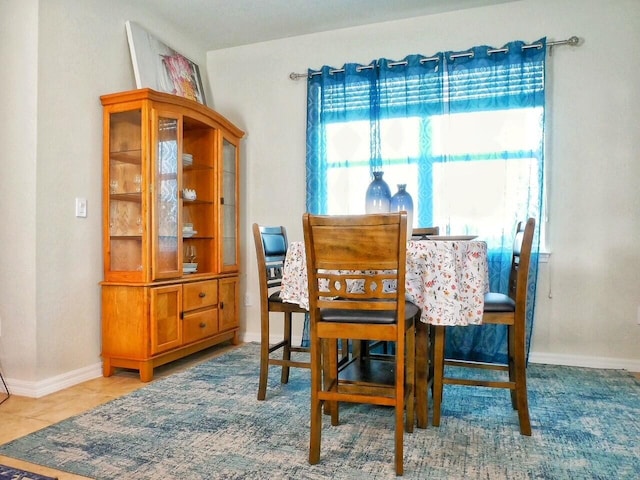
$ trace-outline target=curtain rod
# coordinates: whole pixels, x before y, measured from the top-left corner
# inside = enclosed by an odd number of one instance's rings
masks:
[[[547,42],[546,45],[549,49],[549,55],[552,55],[552,47],[563,45],[578,46],[580,42],[579,36],[571,36],[570,38],[563,40]],[[320,72],[315,72],[310,74],[304,73],[297,73],[293,72],[288,76],[292,80],[296,80],[322,74]],[[463,57],[473,57],[473,51],[468,52],[451,55],[452,59]],[[522,45],[522,49],[539,48],[543,47],[541,43]],[[497,49],[489,49],[488,54],[507,52],[507,48],[501,48]],[[431,61],[436,61],[440,59],[437,57],[422,58],[419,63],[425,63]],[[407,61],[401,61],[397,62],[389,63],[390,67],[401,65],[406,65]],[[374,68],[374,65],[365,65],[357,68],[357,71]],[[339,73],[344,72],[344,69],[334,69],[329,71],[332,73]]]

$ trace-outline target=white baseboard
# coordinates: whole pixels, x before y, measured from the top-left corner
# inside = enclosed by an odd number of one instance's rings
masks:
[[[44,396],[101,376],[102,374],[102,363],[100,362],[95,364],[39,381],[28,381],[6,378],[5,379],[9,392],[13,395],[35,398],[39,398]]]
[[[33,398],[38,398],[101,376],[102,372],[102,363],[98,363],[85,367],[43,380],[34,382],[4,378],[11,394]],[[640,360],[608,357],[592,357],[573,355],[531,352],[529,359],[531,363],[559,365],[606,369],[622,369],[634,372],[640,372]],[[260,335],[253,333],[245,333],[242,338],[242,342],[260,342]],[[299,345],[301,340],[299,336],[292,339],[294,345]],[[274,343],[282,339],[273,337],[272,342]]]
[[[605,369],[622,369],[634,372],[640,372],[640,360],[634,359],[603,357],[591,357],[576,355],[545,353],[530,352],[529,359],[530,363],[535,363],[581,367]]]

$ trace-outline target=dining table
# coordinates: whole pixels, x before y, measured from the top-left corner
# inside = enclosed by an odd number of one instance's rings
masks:
[[[471,236],[437,236],[439,237],[408,241],[406,255],[406,298],[420,308],[421,314],[416,330],[416,414],[418,427],[426,429],[428,409],[428,376],[430,351],[429,325],[454,326],[481,325],[483,316],[484,296],[489,290],[489,274],[486,242]],[[305,247],[302,241],[290,242],[285,261],[280,294],[282,301],[295,303],[308,310],[309,302]]]

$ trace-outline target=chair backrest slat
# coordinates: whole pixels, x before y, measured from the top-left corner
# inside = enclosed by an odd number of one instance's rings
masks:
[[[528,278],[530,262],[535,226],[535,219],[530,218],[525,222],[519,222],[517,226],[514,240],[512,260],[509,282],[509,295],[512,299],[526,302]]]
[[[258,260],[258,272],[261,289],[266,286],[266,291],[264,292],[268,297],[268,290],[272,288],[280,287],[282,279],[283,270],[287,252],[288,244],[287,236],[285,227],[281,226],[262,226],[254,224],[253,229],[256,252]]]

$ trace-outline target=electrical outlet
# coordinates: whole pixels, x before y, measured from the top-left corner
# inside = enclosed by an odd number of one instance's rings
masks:
[[[640,304],[637,308],[637,324],[640,325]]]
[[[245,293],[244,300],[244,305],[247,306],[252,306],[251,297],[249,293]]]

